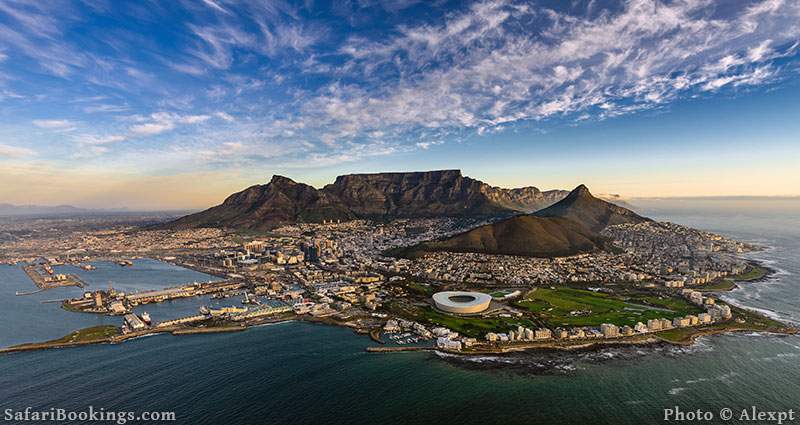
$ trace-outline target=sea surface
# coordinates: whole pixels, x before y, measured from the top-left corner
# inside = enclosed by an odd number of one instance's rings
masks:
[[[103,345],[0,356],[0,415],[6,409],[46,409],[52,407],[80,411],[89,408],[125,411],[174,411],[179,424],[408,424],[448,423],[471,424],[645,424],[663,422],[664,408],[712,411],[716,419],[704,423],[757,423],[719,420],[719,409],[730,408],[735,412],[754,405],[761,410],[800,410],[800,337],[749,333],[708,337],[687,348],[660,345],[573,353],[527,353],[510,356],[458,357],[429,353],[368,354],[363,350],[371,341],[344,328],[289,321],[231,334],[147,337],[117,345]],[[772,209],[694,205],[690,202],[670,206],[655,202],[641,207],[642,212],[656,218],[705,229],[771,247],[750,256],[767,263],[778,272],[770,281],[745,285],[725,297],[731,301],[797,324],[800,315],[800,209]],[[74,289],[14,298],[15,290],[30,290],[31,284],[20,268],[2,267],[0,273],[0,346],[58,337],[78,327],[120,320],[60,311],[56,304],[41,304],[40,300],[66,296]],[[125,270],[110,268],[109,275],[98,273],[90,285],[132,285],[126,290],[147,289],[151,283],[209,280],[208,276],[155,262],[146,262]],[[172,308],[192,314],[198,303],[173,302]],[[132,273],[141,267],[143,279],[121,278],[119,273]],[[164,267],[165,278],[151,270]],[[150,305],[151,315],[162,314]]]

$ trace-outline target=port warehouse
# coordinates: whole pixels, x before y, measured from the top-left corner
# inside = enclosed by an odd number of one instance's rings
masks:
[[[187,286],[128,294],[124,297],[130,302],[134,304],[141,304],[153,302],[158,302],[174,298],[189,297],[212,292],[220,292],[233,289],[238,289],[244,286],[242,282],[233,281],[225,283],[217,282],[213,286],[203,287],[199,285]]]
[[[228,315],[232,321],[242,321],[255,318],[292,312],[294,307],[280,303],[274,303],[267,305],[263,305],[253,308],[233,309],[235,308],[223,308],[219,310],[210,310],[208,314],[195,315],[162,322],[157,325],[157,327],[166,327],[203,321],[215,316]]]

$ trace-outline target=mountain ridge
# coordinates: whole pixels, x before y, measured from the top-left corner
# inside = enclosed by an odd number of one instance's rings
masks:
[[[472,229],[446,238],[421,243],[414,246],[389,250],[386,255],[413,258],[430,252],[459,252],[537,257],[557,257],[613,249],[611,242],[599,233],[610,224],[635,223],[651,220],[624,208],[594,197],[585,185],[581,184],[570,192],[565,198],[550,206],[532,214],[519,215]]]
[[[581,184],[574,189],[564,198],[558,202],[534,213],[537,217],[560,217],[569,219],[578,223],[595,232],[600,232],[606,227],[610,225],[629,223],[639,223],[652,220],[641,216],[630,210],[593,196],[585,185]]]
[[[164,228],[221,227],[252,229],[264,229],[295,222],[321,222],[325,220],[346,220],[356,218],[379,219],[441,217],[485,217],[508,216],[535,211],[553,203],[565,195],[565,191],[541,191],[534,186],[512,189],[498,188],[463,175],[459,169],[429,171],[352,174],[338,176],[334,182],[319,189],[276,174],[266,185],[255,185],[228,196],[222,204],[168,223]]]

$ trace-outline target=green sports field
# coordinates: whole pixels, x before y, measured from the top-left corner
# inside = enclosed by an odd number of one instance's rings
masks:
[[[656,296],[647,296],[622,298],[603,293],[565,287],[554,288],[539,288],[529,293],[519,302],[515,303],[516,307],[527,309],[551,327],[564,326],[598,326],[604,323],[612,323],[619,326],[630,325],[656,318],[672,318],[702,311],[680,298],[660,298]]]

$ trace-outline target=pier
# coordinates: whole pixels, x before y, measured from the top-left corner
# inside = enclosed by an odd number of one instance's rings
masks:
[[[50,280],[42,275],[37,269],[37,265],[29,265],[22,268],[39,290],[31,293],[23,293],[17,292],[17,295],[28,295],[50,289],[59,287],[74,286],[84,288],[86,285],[78,276],[70,274],[54,274],[52,270],[49,266],[45,266],[46,271],[55,277]]]
[[[378,347],[370,346],[366,347],[365,351],[370,352],[380,353],[387,352],[400,352],[423,351],[432,351],[436,349],[434,347],[412,346],[407,346],[399,347],[393,346],[389,347],[385,346]]]

